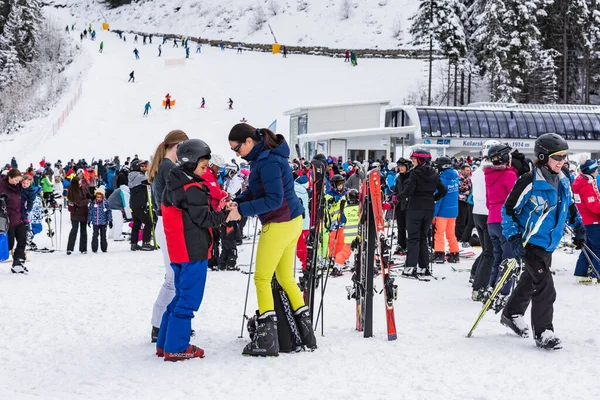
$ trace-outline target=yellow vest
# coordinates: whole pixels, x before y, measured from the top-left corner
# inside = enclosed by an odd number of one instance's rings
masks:
[[[350,244],[357,237],[358,233],[358,228],[360,221],[359,208],[359,204],[351,205],[346,204],[344,210],[344,214],[346,218],[346,223],[344,229],[344,242]]]

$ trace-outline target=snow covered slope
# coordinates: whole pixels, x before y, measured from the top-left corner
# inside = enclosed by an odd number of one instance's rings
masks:
[[[398,102],[419,82],[426,79],[423,60],[405,60],[359,59],[359,65],[354,68],[340,59],[310,56],[290,55],[286,60],[280,55],[251,52],[236,54],[235,50],[222,51],[204,45],[201,54],[195,54],[195,44],[191,44],[192,54],[190,59],[184,60],[184,50],[167,43],[162,47],[162,57],[157,57],[158,37],[152,45],[134,44],[131,34],[124,43],[114,33],[98,30],[97,41],[83,39],[83,56],[72,68],[73,88],[82,83],[81,98],[60,130],[53,137],[51,128],[73,94],[57,100],[56,112],[45,119],[33,121],[18,134],[0,137],[0,159],[9,160],[13,155],[21,162],[37,161],[44,155],[50,160],[86,157],[87,160],[137,154],[147,159],[170,130],[183,129],[191,136],[203,139],[227,158],[235,155],[230,151],[226,137],[231,127],[243,118],[255,126],[266,127],[285,111],[303,105],[387,99]],[[161,109],[161,101],[168,92],[178,103],[172,110]],[[144,104],[149,101],[153,107],[148,118],[142,118]],[[165,60],[183,60],[184,65],[165,67]],[[136,83],[127,83],[131,70],[135,71]],[[226,109],[229,96],[234,100],[234,110]],[[202,96],[206,99],[206,109],[199,109]],[[133,51],[137,47],[140,52],[140,60],[135,59]],[[101,55],[98,50],[100,41],[104,41],[104,51]],[[83,28],[83,21],[78,21],[77,27]],[[79,33],[73,36],[79,42]]]
[[[273,43],[273,38],[267,25],[270,24],[279,43],[290,45],[315,45],[336,48],[368,48],[391,49],[406,46],[410,39],[408,18],[418,9],[419,0],[203,0],[163,0],[141,1],[109,10],[98,1],[82,0],[53,0],[53,4],[67,5],[74,17],[96,24],[104,21],[103,14],[113,29],[130,29],[145,32],[173,33],[217,40],[221,39],[257,43]]]

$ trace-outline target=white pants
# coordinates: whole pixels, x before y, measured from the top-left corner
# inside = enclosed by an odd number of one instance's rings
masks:
[[[175,296],[174,273],[171,266],[167,248],[166,237],[164,232],[164,228],[161,215],[160,217],[159,215],[155,229],[155,235],[162,254],[165,267],[165,276],[164,281],[153,307],[152,320],[152,325],[159,328],[166,308]]]
[[[123,240],[123,234],[122,236],[123,226],[123,221],[124,223],[122,212],[121,210],[112,210],[113,226],[110,237],[114,240],[118,241]]]

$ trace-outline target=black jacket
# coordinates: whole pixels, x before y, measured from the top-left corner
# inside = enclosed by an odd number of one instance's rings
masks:
[[[204,185],[205,181],[201,178],[185,171],[178,166],[172,169],[167,180],[167,186],[162,200],[162,216],[170,261],[174,263],[180,263],[205,260],[209,260],[213,243],[212,228],[216,228],[225,223],[227,212],[223,210],[219,212],[215,211],[212,206],[208,188]]]
[[[401,194],[406,186],[410,175],[410,172],[403,173],[405,174],[399,173],[396,175],[395,184],[393,188],[391,188],[397,198],[399,203],[398,205],[402,211],[408,209],[408,197],[401,197]]]
[[[447,191],[446,187],[442,184],[438,173],[436,169],[429,165],[421,165],[412,169],[400,195],[401,198],[408,198],[408,205],[407,210],[423,210],[434,211],[434,202],[440,199],[446,195]],[[436,190],[437,192],[434,197]]]
[[[170,172],[176,165],[169,158],[164,158],[161,162],[158,169],[157,173],[152,182],[152,199],[153,207],[156,211],[158,215],[161,215],[161,206],[163,195],[166,185],[166,181],[168,176]]]

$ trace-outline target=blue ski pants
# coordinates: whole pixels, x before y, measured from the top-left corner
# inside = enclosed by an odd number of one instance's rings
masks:
[[[203,260],[184,263],[170,263],[174,273],[175,296],[168,306],[163,316],[160,326],[159,334],[157,342],[157,348],[163,348],[164,352],[173,353],[178,353],[183,352],[190,346],[191,321],[194,316],[194,312],[198,310],[203,298],[207,274],[208,264],[208,260]]]
[[[592,224],[590,225],[586,225],[586,244],[596,256],[600,257],[600,225],[596,224]],[[588,277],[588,272],[589,264],[582,250],[577,261],[574,273],[575,276],[582,277]],[[596,269],[596,271],[600,272],[600,265],[597,260],[595,260],[591,254],[589,257],[592,261],[593,265]],[[592,271],[591,277],[596,277]]]

